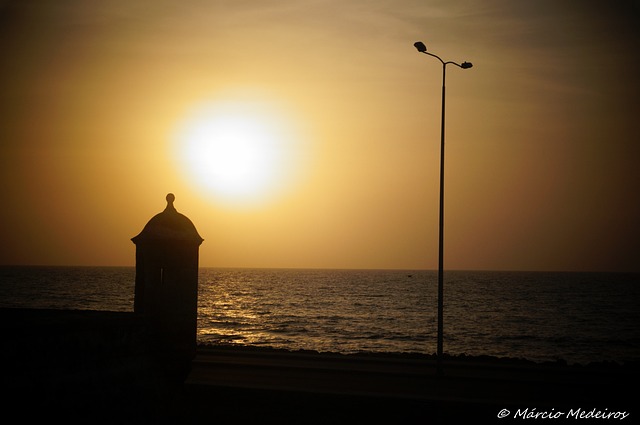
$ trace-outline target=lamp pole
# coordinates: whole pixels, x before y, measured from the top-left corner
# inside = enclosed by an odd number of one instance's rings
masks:
[[[442,88],[441,124],[440,173],[440,190],[439,213],[439,250],[438,273],[438,317],[437,340],[437,365],[438,373],[442,373],[443,337],[443,298],[444,290],[443,271],[444,261],[443,257],[444,251],[444,174],[445,122],[445,91],[446,65],[451,64],[463,69],[468,69],[472,67],[472,63],[463,61],[462,65],[452,61],[444,61],[438,56],[427,51],[426,45],[419,41],[413,44],[419,52],[434,57],[440,61],[443,67]]]

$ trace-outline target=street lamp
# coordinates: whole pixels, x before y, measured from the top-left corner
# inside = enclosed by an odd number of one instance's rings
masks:
[[[419,52],[436,58],[443,64],[442,93],[441,130],[441,147],[440,170],[440,194],[439,217],[439,253],[438,276],[438,318],[437,341],[437,358],[438,372],[442,373],[443,335],[443,266],[444,230],[444,158],[445,136],[445,88],[446,66],[449,64],[455,65],[463,69],[468,69],[472,67],[472,63],[468,62],[464,62],[460,64],[450,61],[444,61],[438,56],[429,52],[423,42],[418,41],[413,44]]]

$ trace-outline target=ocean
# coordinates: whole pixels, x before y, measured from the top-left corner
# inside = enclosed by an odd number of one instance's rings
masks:
[[[436,350],[437,326],[437,272],[404,270],[237,269],[201,268],[199,273],[198,342],[212,344],[231,344],[326,352],[354,353],[358,352],[434,354]],[[539,362],[563,360],[570,364],[610,361],[621,363],[640,360],[640,274],[611,273],[444,271],[444,352],[453,355],[483,355],[526,359]],[[133,311],[135,267],[33,267],[1,266],[0,271],[0,307]]]

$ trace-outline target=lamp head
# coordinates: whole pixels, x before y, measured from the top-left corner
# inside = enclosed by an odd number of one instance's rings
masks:
[[[466,69],[468,69],[472,67],[473,66],[472,63],[468,62],[464,62],[461,64],[461,68]]]
[[[424,53],[428,50],[427,49],[424,43],[420,41],[414,43],[414,46],[419,52]]]

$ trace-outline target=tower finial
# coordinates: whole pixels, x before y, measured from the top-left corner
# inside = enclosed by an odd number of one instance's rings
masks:
[[[168,193],[166,196],[167,205],[166,209],[171,209],[175,210],[175,208],[173,204],[175,200],[175,195],[172,193]]]

